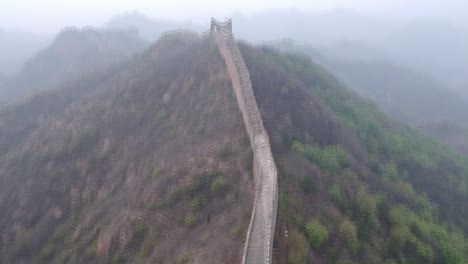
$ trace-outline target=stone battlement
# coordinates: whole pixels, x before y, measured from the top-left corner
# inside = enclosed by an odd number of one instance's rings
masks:
[[[272,153],[268,135],[263,123],[252,86],[248,69],[246,65],[232,33],[232,22],[229,18],[223,23],[219,23],[213,18],[211,22],[211,38],[214,44],[216,45],[224,59],[244,122],[250,141],[253,152],[253,170],[255,186],[255,196],[252,214],[246,239],[242,262],[244,264],[270,264],[272,261],[273,238],[275,229],[278,193],[277,186],[277,170]]]

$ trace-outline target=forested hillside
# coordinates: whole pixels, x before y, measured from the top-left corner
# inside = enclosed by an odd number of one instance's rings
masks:
[[[29,98],[0,111],[0,230],[0,263],[239,263],[253,202],[252,158],[248,139],[224,63],[207,39],[189,38],[177,34],[166,37],[131,61],[101,73],[97,73]]]
[[[360,98],[343,87],[329,72],[306,57],[280,54],[267,48],[258,49],[243,45],[242,51],[251,73],[253,85],[264,120],[273,145],[273,150],[280,174],[279,178],[280,194],[276,242],[278,263],[465,263],[468,255],[465,240],[468,230],[466,219],[468,215],[468,162],[466,158],[456,155],[443,146],[419,134],[412,129],[391,121],[373,104]]]
[[[348,44],[326,48],[314,48],[309,45],[301,45],[292,41],[283,41],[272,44],[282,50],[301,53],[309,56],[327,68],[339,79],[342,84],[356,92],[360,95],[373,101],[389,116],[411,126],[441,142],[446,143],[454,149],[466,153],[464,146],[468,145],[468,141],[463,131],[468,128],[468,118],[465,114],[468,110],[468,101],[451,91],[441,83],[425,74],[415,72],[382,59],[377,59],[379,55],[358,45]],[[347,55],[346,50],[352,53]],[[444,132],[437,128],[443,128]]]

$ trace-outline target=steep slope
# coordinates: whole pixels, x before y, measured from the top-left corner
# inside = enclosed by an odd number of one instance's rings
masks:
[[[0,192],[0,231],[3,235],[0,245],[1,263],[131,263],[236,263],[240,261],[253,202],[252,153],[228,74],[223,60],[208,41],[195,36],[166,35],[153,47],[133,61],[94,80],[90,77],[54,92],[50,91],[2,112],[1,123],[23,123],[22,114],[27,114],[37,106],[44,119],[0,156],[1,177]],[[82,85],[88,90],[85,94],[78,96],[76,90]],[[2,138],[12,136],[4,133],[9,125],[0,128]],[[50,99],[50,109],[42,106]]]
[[[390,121],[372,104],[343,89],[338,81],[325,70],[305,57],[280,54],[267,48],[257,49],[242,44],[241,50],[249,70],[255,95],[272,144],[273,152],[278,167],[279,193],[278,216],[274,246],[276,263],[465,263],[467,254],[465,240],[468,230],[466,219],[468,214],[467,191],[468,161],[452,153],[445,148],[419,135],[412,130]]]
[[[468,119],[464,113],[468,111],[468,104],[466,100],[451,91],[435,80],[424,74],[415,72],[382,59],[376,59],[379,55],[369,55],[373,52],[366,52],[363,47],[357,48],[361,52],[356,52],[352,55],[340,54],[349,51],[352,47],[345,49],[346,45],[327,49],[319,48],[313,48],[308,45],[300,45],[292,41],[273,42],[274,46],[287,51],[299,52],[310,56],[328,69],[345,84],[360,95],[377,103],[382,110],[391,117],[417,128],[422,132],[441,142],[446,143],[457,151],[462,150],[456,144],[468,145],[468,141],[461,131],[453,126],[444,126],[445,133],[433,133],[437,131],[428,128],[435,128],[448,123],[461,128],[468,128]]]
[[[361,51],[349,55],[345,54],[353,48],[353,44],[338,46],[332,46],[328,48],[315,47],[308,45],[302,45],[292,41],[286,42],[273,42],[273,46],[285,51],[305,54],[326,67],[345,84],[360,95],[375,102],[390,116],[413,125],[420,123],[438,122],[443,121],[454,122],[464,125],[468,125],[468,119],[463,113],[468,111],[467,101],[462,98],[435,80],[424,74],[413,71],[386,60],[384,55],[371,55],[374,51],[363,51],[367,47],[354,48]]]
[[[426,134],[444,143],[463,154],[468,155],[468,129],[461,126],[455,123],[445,122],[437,122],[433,123],[422,124],[418,128]]]
[[[144,43],[138,37],[137,33],[132,31],[99,31],[92,29],[66,29],[59,35],[50,46],[28,61],[20,73],[6,83],[0,93],[0,102],[8,103],[25,95],[46,89],[51,89],[63,82],[69,80],[78,79],[87,74],[104,70],[109,67],[120,63],[126,60],[143,49]]]

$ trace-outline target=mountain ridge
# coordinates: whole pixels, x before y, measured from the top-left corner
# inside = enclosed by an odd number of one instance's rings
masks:
[[[256,190],[252,150],[226,62],[209,37],[172,32],[129,61],[78,80],[59,84],[56,89],[44,91],[0,110],[0,145],[8,147],[0,149],[0,208],[5,214],[0,215],[0,261],[11,263],[241,263]],[[410,128],[386,117],[376,106],[345,87],[326,69],[305,56],[282,53],[271,48],[238,42],[237,46],[245,63],[259,113],[270,142],[272,154],[278,170],[278,206],[272,258],[273,263],[464,263],[466,259],[468,161]]]

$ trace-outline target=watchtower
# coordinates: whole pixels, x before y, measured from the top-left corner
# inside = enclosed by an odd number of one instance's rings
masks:
[[[215,33],[221,32],[223,31],[232,34],[232,19],[228,18],[226,18],[224,22],[219,22],[214,18],[212,16],[211,21],[211,35],[213,35]]]

